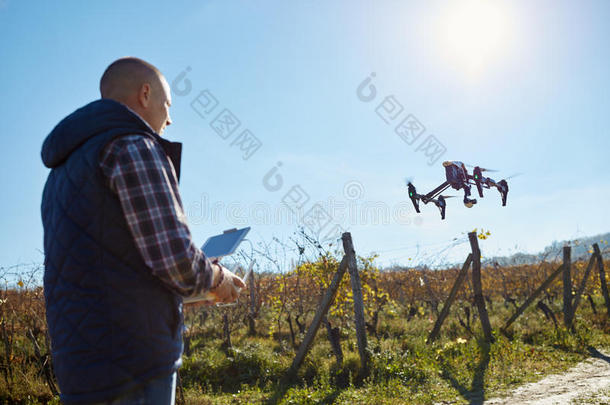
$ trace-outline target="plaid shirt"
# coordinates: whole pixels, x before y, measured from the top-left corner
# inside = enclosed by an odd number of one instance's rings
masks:
[[[149,138],[137,135],[132,135],[117,138],[104,148],[100,165],[112,191],[116,193],[122,206],[125,217],[141,256],[154,275],[161,279],[170,289],[183,296],[198,295],[211,286],[213,275],[211,263],[193,243],[179,194],[175,170],[162,148]]]

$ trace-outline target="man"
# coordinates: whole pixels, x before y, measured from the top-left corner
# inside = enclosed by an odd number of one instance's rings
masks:
[[[181,366],[183,320],[182,297],[201,294],[208,291],[213,302],[233,302],[244,285],[241,279],[216,263],[211,263],[191,239],[177,185],[180,174],[181,145],[159,137],[171,122],[169,112],[171,97],[167,81],[156,67],[138,58],[129,57],[117,60],[106,69],[100,81],[101,98],[77,110],[62,120],[45,139],[41,153],[44,164],[51,169],[44,189],[41,208],[44,231],[45,264],[44,285],[46,312],[56,376],[64,403],[174,403],[176,370]]]

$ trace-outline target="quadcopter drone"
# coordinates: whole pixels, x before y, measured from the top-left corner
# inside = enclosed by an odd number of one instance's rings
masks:
[[[483,188],[490,189],[492,186],[497,188],[501,195],[502,202],[502,206],[506,206],[506,201],[509,188],[506,180],[504,179],[497,182],[488,177],[484,177],[482,173],[485,172],[494,171],[475,166],[472,175],[469,174],[464,163],[457,161],[447,161],[442,162],[446,172],[446,181],[430,192],[424,195],[418,194],[414,185],[409,180],[407,184],[409,196],[417,213],[420,213],[419,204],[420,199],[425,204],[432,202],[440,209],[441,219],[445,220],[446,199],[454,196],[439,195],[449,187],[457,190],[464,189],[464,197],[463,201],[465,206],[470,208],[477,203],[476,199],[469,198],[471,194],[471,185],[476,185],[480,197],[483,198]]]

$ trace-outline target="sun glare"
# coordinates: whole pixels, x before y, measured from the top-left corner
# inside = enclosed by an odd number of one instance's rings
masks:
[[[451,3],[451,8],[447,10],[441,21],[440,34],[442,53],[446,54],[450,62],[458,64],[469,73],[478,75],[491,64],[498,61],[501,56],[505,55],[509,44],[510,34],[509,24],[510,18],[506,3],[497,1],[471,0],[466,0]]]

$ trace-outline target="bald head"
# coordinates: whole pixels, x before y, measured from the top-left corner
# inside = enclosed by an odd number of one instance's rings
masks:
[[[130,93],[134,93],[138,91],[144,83],[148,83],[152,85],[158,85],[162,74],[155,66],[141,59],[133,57],[126,57],[117,60],[108,66],[103,75],[100,81],[100,92],[102,98],[120,99],[129,96]]]
[[[125,57],[117,60],[107,67],[100,81],[100,89],[101,97],[115,100],[124,104],[140,115],[157,133],[161,134],[166,126],[172,124],[169,115],[169,108],[171,101],[169,86],[161,72],[153,65],[141,59],[134,57]]]

